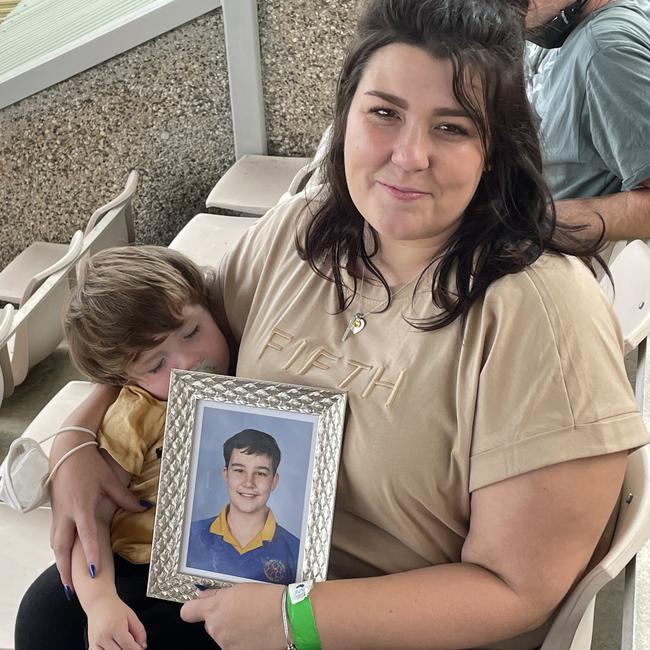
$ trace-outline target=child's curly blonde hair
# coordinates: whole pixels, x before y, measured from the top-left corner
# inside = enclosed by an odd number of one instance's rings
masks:
[[[78,285],[71,293],[63,321],[71,357],[76,367],[95,382],[124,386],[129,380],[127,372],[141,352],[156,347],[168,333],[182,326],[181,312],[186,305],[197,304],[203,306],[215,317],[214,291],[215,276],[212,271],[201,270],[190,260],[179,252],[164,247],[152,246],[128,246],[103,250],[89,258],[83,267]]]

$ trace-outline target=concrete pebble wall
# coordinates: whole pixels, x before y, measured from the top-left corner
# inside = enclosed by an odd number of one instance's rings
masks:
[[[166,245],[192,216],[205,210],[204,201],[216,181],[234,161],[234,151],[221,9],[216,10],[89,70],[0,111],[0,268],[35,240],[66,242],[77,228],[83,228],[92,211],[120,192],[130,169],[137,168],[141,175],[135,204],[137,242]],[[310,156],[331,116],[333,88],[345,47],[352,32],[361,0],[258,0],[263,79],[269,154]]]

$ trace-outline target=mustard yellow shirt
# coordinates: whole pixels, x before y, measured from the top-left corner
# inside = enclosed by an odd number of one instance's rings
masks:
[[[157,496],[166,410],[166,403],[156,399],[144,390],[136,386],[125,386],[116,400],[106,413],[98,434],[99,447],[106,450],[115,461],[126,471],[133,475],[128,488],[139,498],[155,503]],[[131,562],[139,564],[149,562],[155,515],[155,507],[144,512],[136,513],[118,509],[111,522],[111,542],[113,551]]]

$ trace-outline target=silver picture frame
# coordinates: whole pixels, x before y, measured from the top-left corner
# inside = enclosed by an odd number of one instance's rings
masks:
[[[229,433],[227,423],[267,421],[283,429],[291,429],[293,438],[283,443],[294,458],[306,458],[306,467],[296,459],[292,472],[298,477],[304,472],[304,495],[297,489],[288,498],[292,504],[299,504],[293,516],[300,521],[300,549],[295,578],[291,582],[311,579],[317,581],[326,579],[329,557],[337,479],[347,400],[347,394],[337,390],[217,375],[202,372],[173,370],[170,384],[147,595],[181,603],[196,597],[196,582],[210,588],[220,588],[248,580],[239,576],[200,570],[188,564],[188,549],[194,509],[204,507],[205,482],[200,469],[206,466],[207,448],[214,449]],[[219,471],[223,471],[224,461],[222,455]],[[295,449],[303,449],[301,457]]]

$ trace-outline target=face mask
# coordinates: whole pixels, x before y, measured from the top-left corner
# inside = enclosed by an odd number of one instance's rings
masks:
[[[18,438],[12,442],[7,455],[0,468],[0,498],[12,508],[23,514],[49,502],[49,496],[47,485],[49,474],[48,459],[36,440],[29,438]]]
[[[66,425],[40,442],[28,437],[20,437],[13,441],[6,457],[0,468],[0,500],[21,513],[25,513],[49,502],[48,484],[59,468],[72,454],[90,445],[97,446],[96,433],[88,428],[72,425]],[[86,433],[94,439],[80,444],[66,452],[56,463],[50,472],[48,459],[40,445],[53,438],[64,431],[78,431]]]
[[[526,38],[535,44],[547,49],[552,49],[561,47],[571,32],[579,22],[581,9],[587,0],[578,0],[565,8],[545,24],[527,31]]]

